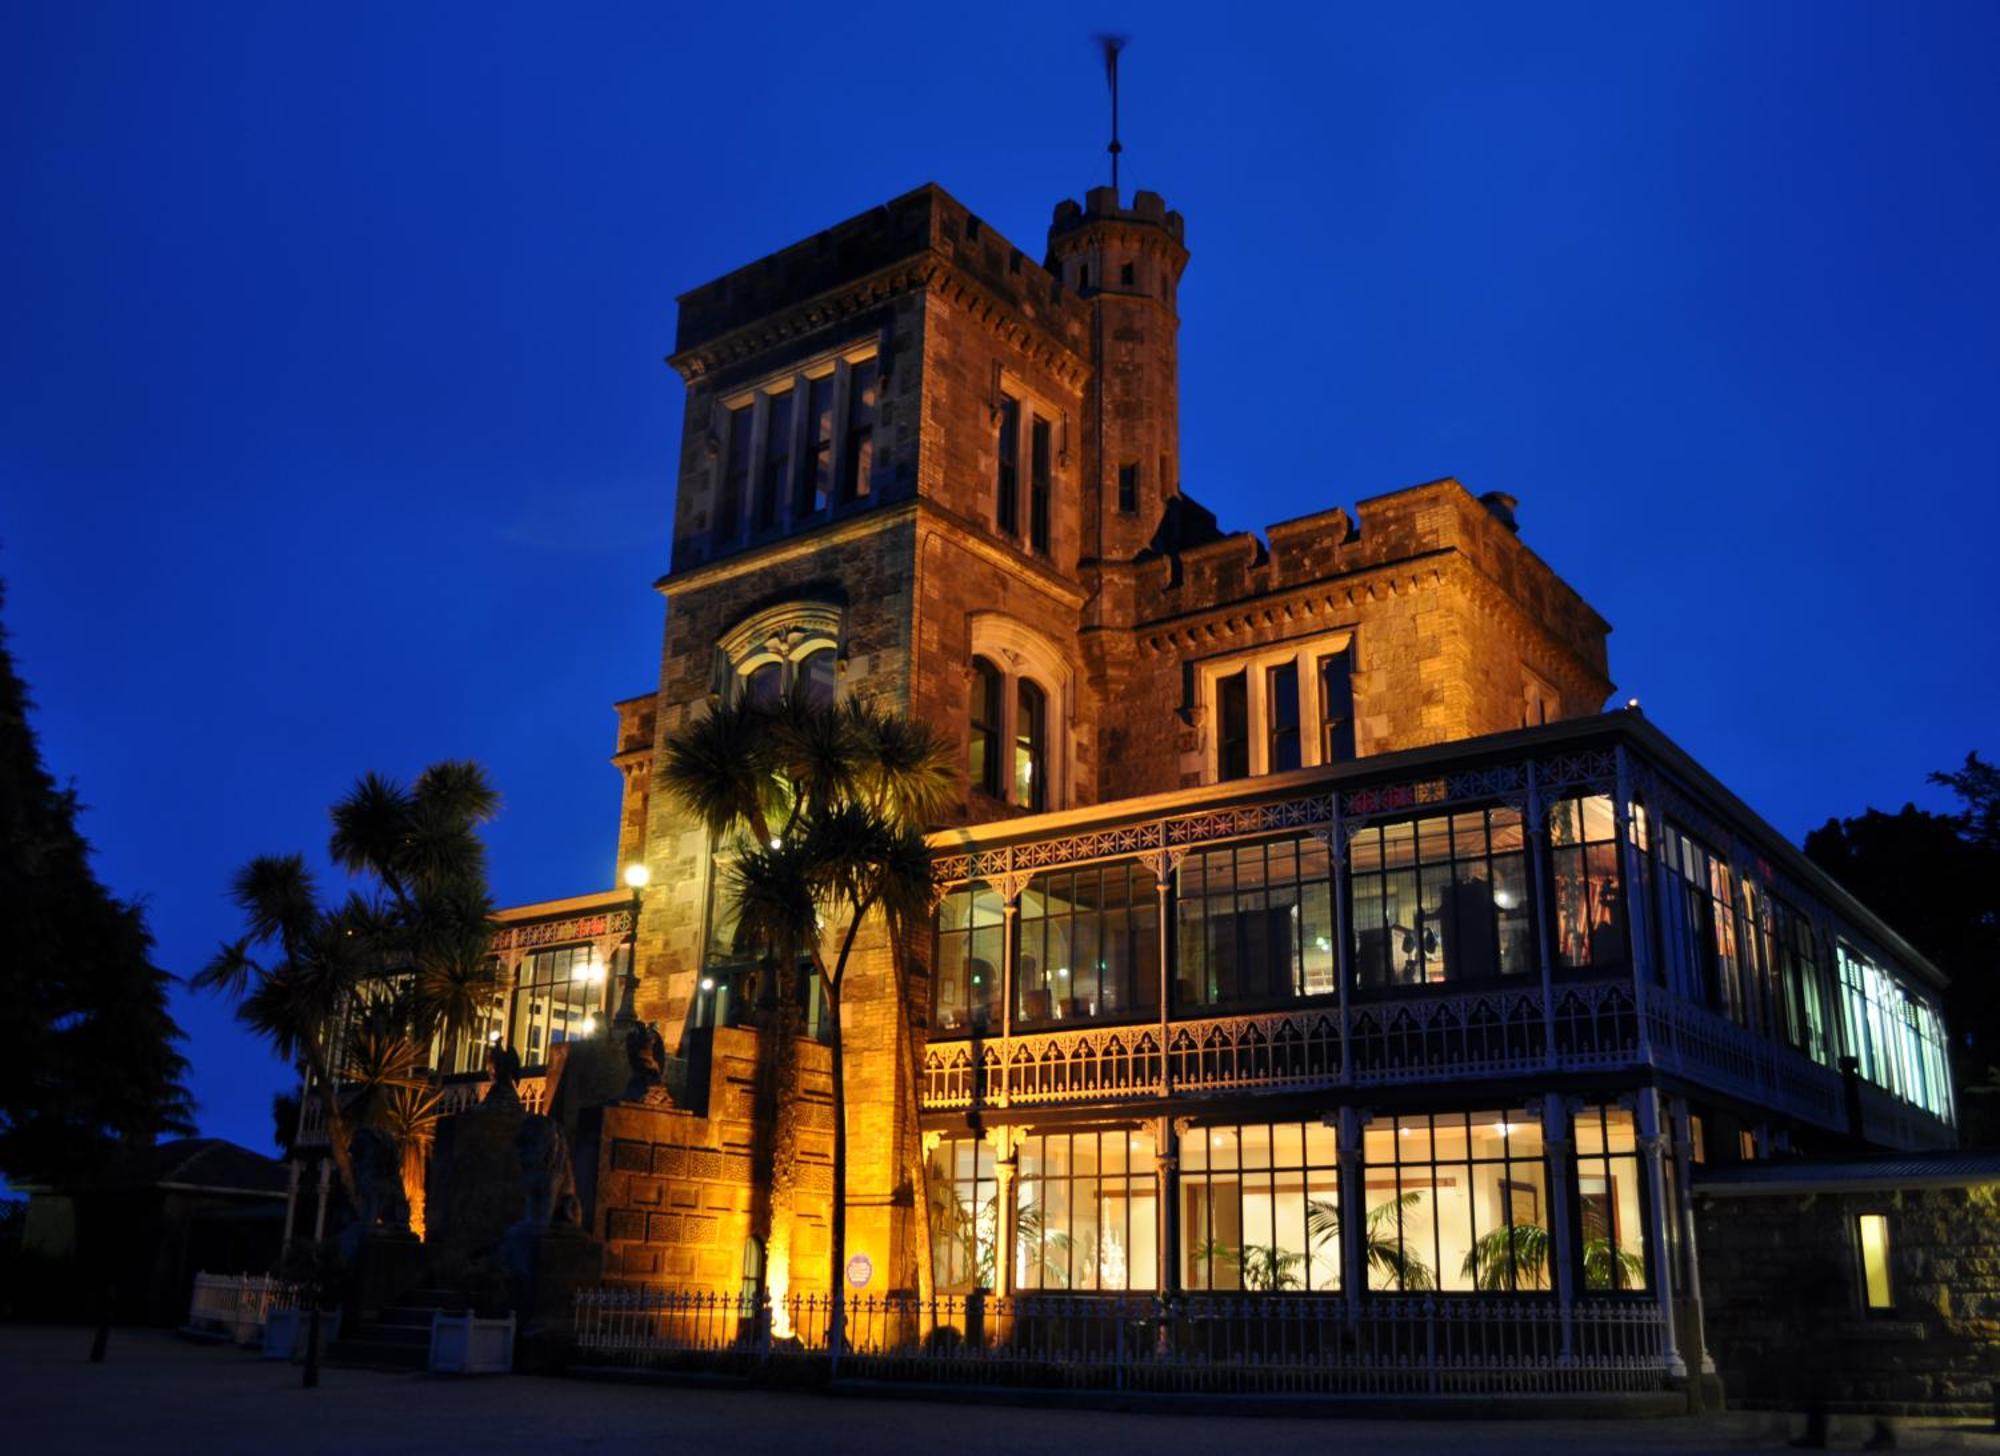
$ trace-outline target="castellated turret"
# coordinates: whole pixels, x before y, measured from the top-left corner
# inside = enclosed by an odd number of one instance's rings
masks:
[[[1179,491],[1177,292],[1188,258],[1182,217],[1153,192],[1139,191],[1126,209],[1115,187],[1091,188],[1082,206],[1070,199],[1057,205],[1049,232],[1046,268],[1092,307],[1092,382],[1086,404],[1085,438],[1090,442],[1083,505],[1084,558],[1106,562],[1129,561],[1153,541],[1169,502]]]

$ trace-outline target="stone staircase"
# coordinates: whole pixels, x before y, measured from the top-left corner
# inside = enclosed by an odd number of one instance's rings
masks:
[[[467,1307],[463,1296],[452,1290],[432,1288],[410,1291],[397,1304],[382,1308],[371,1320],[357,1321],[352,1328],[343,1328],[341,1337],[329,1345],[325,1357],[328,1364],[379,1370],[422,1370],[428,1367],[432,1319],[441,1310],[456,1312]]]

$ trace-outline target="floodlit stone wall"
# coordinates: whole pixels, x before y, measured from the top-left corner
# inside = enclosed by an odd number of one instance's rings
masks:
[[[1891,1191],[1695,1196],[1706,1337],[1732,1405],[1796,1407],[1822,1372],[1834,1409],[1889,1414],[1990,1414],[2000,1371],[2000,1184]],[[1856,1219],[1867,1212],[1888,1216],[1892,1309],[1865,1309]]]

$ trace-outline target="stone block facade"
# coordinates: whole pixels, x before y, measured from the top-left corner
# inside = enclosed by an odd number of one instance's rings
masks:
[[[1834,1410],[1890,1415],[1989,1415],[2000,1383],[2000,1182],[1992,1173],[1962,1181],[1907,1172],[1897,1175],[1902,1187],[1813,1185],[1810,1169],[1801,1169],[1787,1186],[1706,1191],[1697,1182],[1695,1202],[1706,1337],[1735,1406],[1798,1408],[1820,1380]],[[1868,1309],[1857,1219],[1868,1213],[1887,1218],[1889,1308]]]

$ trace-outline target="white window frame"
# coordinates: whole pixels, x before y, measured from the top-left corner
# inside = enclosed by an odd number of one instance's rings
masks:
[[[873,338],[821,353],[801,364],[715,399],[712,409],[712,434],[720,443],[710,473],[709,529],[713,544],[719,548],[786,532],[800,521],[824,519],[873,498],[884,454],[880,426],[882,380],[879,338]],[[806,407],[811,382],[834,377],[832,455],[836,493],[824,509],[799,510],[798,499],[809,436]],[[868,480],[859,483],[854,501],[841,502],[836,494],[845,457],[850,420],[850,380],[854,366],[877,360],[876,446]],[[789,394],[794,401],[789,429],[789,454],[775,524],[758,528],[755,507],[768,453],[768,414],[772,399]],[[726,540],[714,534],[721,493],[729,481],[729,463],[726,457],[731,413],[746,406],[752,409],[750,461],[744,484],[745,498],[738,502],[735,533]]]
[[[1203,772],[1205,784],[1220,783],[1220,753],[1219,682],[1240,672],[1246,673],[1249,741],[1249,778],[1269,774],[1269,720],[1267,708],[1268,674],[1271,668],[1292,664],[1297,668],[1300,700],[1301,768],[1321,766],[1324,735],[1319,675],[1321,660],[1353,650],[1355,634],[1351,628],[1337,632],[1275,644],[1246,653],[1212,659],[1198,664],[1195,676],[1196,705],[1203,724]]]
[[[969,639],[964,676],[968,687],[963,720],[969,735],[972,709],[971,693],[977,690],[978,676],[971,663],[981,656],[998,668],[1002,678],[1000,736],[1000,801],[1014,805],[1016,743],[1018,730],[1020,679],[1028,679],[1043,691],[1046,707],[1044,752],[1048,786],[1044,813],[1068,807],[1076,704],[1075,673],[1051,641],[1017,620],[995,611],[979,611],[968,617]]]

